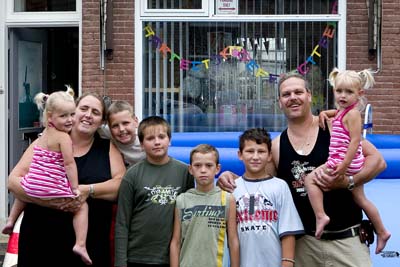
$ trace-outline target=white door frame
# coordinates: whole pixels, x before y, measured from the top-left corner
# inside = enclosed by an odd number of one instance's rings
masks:
[[[3,149],[0,149],[0,228],[4,227],[8,213],[8,200],[7,179],[8,175],[7,171],[8,161],[8,111],[7,91],[6,89],[7,81],[7,70],[6,66],[7,62],[7,54],[6,44],[7,40],[6,35],[6,25],[5,21],[6,15],[6,1],[0,1],[0,70],[0,147]]]

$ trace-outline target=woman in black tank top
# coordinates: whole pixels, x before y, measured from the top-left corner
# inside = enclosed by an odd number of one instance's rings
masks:
[[[86,200],[89,206],[89,226],[87,240],[87,246],[88,252],[93,262],[93,266],[101,266],[108,267],[112,266],[112,252],[110,237],[113,212],[113,204],[116,199],[120,182],[125,170],[121,154],[109,141],[101,139],[96,133],[97,128],[102,124],[105,112],[104,105],[101,97],[91,92],[83,95],[78,99],[74,126],[71,132],[71,137],[74,147],[74,157],[77,165],[81,196],[73,200],[69,199],[49,201],[39,201],[27,198],[19,184],[20,177],[24,175],[32,159],[32,147],[34,143],[28,148],[18,164],[10,174],[10,189],[17,197],[30,202],[25,209],[20,231],[18,267],[33,266],[52,266],[65,267],[87,266],[72,251],[72,247],[75,241],[75,237],[72,225],[72,210]]]

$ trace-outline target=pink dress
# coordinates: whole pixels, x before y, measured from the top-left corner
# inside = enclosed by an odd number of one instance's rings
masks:
[[[357,102],[350,106],[337,116],[334,119],[332,123],[332,129],[330,143],[329,152],[329,156],[326,164],[328,168],[333,169],[340,163],[344,160],[350,141],[350,135],[348,131],[344,126],[342,121],[344,116],[357,104]],[[356,154],[348,168],[345,175],[353,175],[357,173],[362,169],[364,162],[364,157],[362,151],[361,142],[357,149]]]
[[[21,180],[21,184],[27,195],[37,198],[48,199],[48,198],[75,197],[66,174],[62,153],[48,150],[35,145],[34,149],[32,162],[30,166],[29,171]]]

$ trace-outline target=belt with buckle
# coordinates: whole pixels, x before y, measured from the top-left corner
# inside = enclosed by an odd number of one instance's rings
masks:
[[[321,239],[326,240],[331,240],[342,239],[357,236],[359,235],[359,226],[356,226],[340,231],[324,231],[324,232],[321,237]],[[307,233],[307,234],[315,236],[315,232],[311,233]]]

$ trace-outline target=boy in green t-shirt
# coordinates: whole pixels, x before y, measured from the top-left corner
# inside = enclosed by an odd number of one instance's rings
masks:
[[[194,181],[188,170],[188,166],[184,163],[169,157],[168,152],[171,136],[171,128],[167,121],[157,115],[143,119],[138,128],[138,135],[141,146],[146,153],[146,158],[133,166],[127,171],[120,185],[118,200],[118,208],[115,229],[115,266],[153,266],[169,266],[169,244],[172,236],[174,211],[176,197],[181,193],[194,186]]]
[[[191,151],[190,158],[189,172],[196,178],[196,189],[191,189],[178,196],[176,203],[173,237],[170,246],[170,267],[206,266],[211,267],[224,266],[228,266],[230,253],[230,267],[239,267],[239,243],[236,225],[236,207],[235,200],[232,195],[215,186],[214,182],[215,176],[220,170],[219,158],[219,154],[214,146],[203,144],[196,147]],[[229,252],[227,248],[229,245]]]

